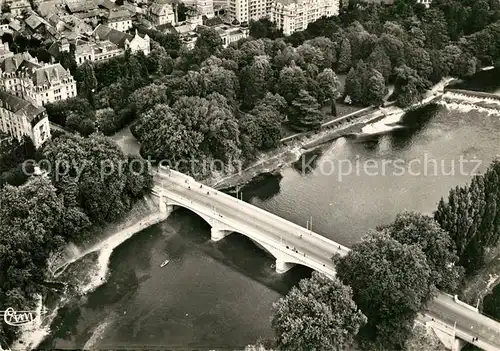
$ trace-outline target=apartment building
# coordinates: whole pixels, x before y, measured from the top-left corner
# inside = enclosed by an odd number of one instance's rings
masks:
[[[219,34],[221,38],[223,43],[223,47],[227,47],[230,44],[244,38],[248,37],[249,33],[249,29],[236,26],[220,25],[221,26],[214,27],[215,31]]]
[[[79,65],[83,64],[87,60],[91,62],[105,60],[124,54],[126,49],[130,49],[133,54],[141,50],[146,56],[150,53],[150,39],[148,35],[140,36],[136,29],[135,36],[116,30],[105,25],[100,25],[93,32],[93,41],[87,41],[77,40],[75,46],[75,62]]]
[[[199,15],[204,16],[208,17],[206,18],[211,18],[215,17],[214,6],[213,0],[197,0],[196,3],[196,9]]]
[[[156,25],[170,24],[175,24],[175,14],[173,10],[172,5],[166,4],[155,3],[150,7],[149,12],[149,17],[153,24]]]
[[[121,7],[122,8],[117,8],[110,10],[106,16],[106,25],[109,27],[122,32],[125,32],[132,28],[132,16],[130,12],[125,8]]]
[[[32,9],[30,4],[28,0],[15,0],[11,2],[10,3],[10,12],[14,17],[21,16],[22,16],[25,11],[28,11]]]
[[[13,52],[10,51],[8,42],[5,43],[4,44],[0,38],[0,61],[4,60],[6,58],[14,56]]]
[[[0,130],[10,135],[20,141],[22,141],[24,136],[30,137],[35,147],[39,149],[46,141],[50,139],[50,127],[48,118],[45,107],[37,106],[28,101],[10,93],[0,90]]]
[[[229,0],[228,13],[229,17],[233,20],[235,20],[241,23],[249,23],[249,11],[250,3],[258,0]],[[263,0],[266,1],[268,0]]]
[[[296,31],[300,31],[306,29],[308,24],[324,16],[336,16],[339,12],[340,0],[275,0],[271,2],[268,12],[268,16],[271,21],[275,22],[278,28],[282,29],[285,35],[289,35]]]
[[[31,57],[27,52],[23,54],[17,54],[4,60],[0,64],[0,88],[12,94],[27,100],[39,106],[68,99],[77,95],[76,82],[68,71],[59,64],[47,64],[39,63],[36,59]]]
[[[432,3],[432,0],[417,0],[417,3],[421,3],[422,4],[427,8],[429,8],[431,3]]]
[[[277,24],[278,28],[283,29],[285,35],[289,35],[296,31],[305,29],[307,25],[323,16],[333,16],[339,13],[340,0],[229,0],[228,14],[232,20],[236,20],[240,23],[248,22],[252,20],[257,20],[266,17]]]

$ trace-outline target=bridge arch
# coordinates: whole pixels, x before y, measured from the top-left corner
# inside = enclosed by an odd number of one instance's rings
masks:
[[[235,228],[225,223],[219,218],[219,214],[215,211],[209,214],[200,211],[193,207],[170,198],[166,195],[159,193],[154,194],[159,197],[160,201],[159,205],[162,212],[172,213],[174,211],[179,208],[184,208],[189,210],[196,214],[207,222],[211,228],[211,241],[217,241],[221,240],[232,233],[237,233],[246,237],[256,244],[260,248],[269,253],[276,261],[276,271],[279,273],[284,273],[296,265],[301,265],[314,270],[318,268],[308,264],[307,265],[307,260],[300,260],[296,255],[300,253],[286,253],[287,249],[292,250],[292,248],[277,248],[254,237],[240,228]]]

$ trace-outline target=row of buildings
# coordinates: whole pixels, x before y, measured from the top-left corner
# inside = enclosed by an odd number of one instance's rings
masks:
[[[50,138],[50,128],[48,118],[44,106],[46,104],[64,100],[77,95],[76,82],[69,72],[58,63],[46,64],[39,62],[28,53],[13,54],[9,49],[8,44],[0,42],[0,47],[3,54],[0,64],[0,130],[1,130],[22,142],[24,136],[29,136],[37,148]]]
[[[228,0],[228,13],[231,19],[236,20],[241,23],[248,23],[253,20],[255,21],[265,17],[276,23],[278,29],[282,29],[285,35],[289,35],[296,31],[304,30],[308,24],[324,16],[330,17],[338,15],[340,6],[340,0]]]
[[[224,5],[219,4],[215,5],[213,0],[195,0],[189,2],[190,6],[194,7],[200,16],[205,16],[210,19],[214,17],[217,9],[222,8],[229,18],[229,22],[233,22],[244,25],[248,25],[249,21],[267,18],[276,23],[277,27],[283,30],[284,35],[289,35],[296,31],[302,30],[306,28],[308,24],[324,16],[333,16],[338,15],[340,6],[340,0],[227,0]],[[154,25],[161,25],[168,24],[177,25],[175,7],[169,4],[156,4],[149,11],[149,17]]]

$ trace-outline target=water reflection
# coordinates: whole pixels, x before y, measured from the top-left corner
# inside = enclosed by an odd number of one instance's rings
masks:
[[[499,85],[500,79],[500,68],[496,68],[491,70],[479,72],[473,76],[462,81],[453,84],[448,87],[452,88],[470,90],[476,91],[487,92],[500,95],[500,89]]]
[[[442,108],[442,107],[436,104],[430,104],[421,108],[408,111],[402,118],[399,124],[405,127],[396,129],[391,133],[392,141],[392,148],[395,150],[404,150],[411,146],[415,137],[426,128],[431,121]]]
[[[264,201],[268,200],[280,193],[280,182],[283,176],[279,173],[277,174],[265,173],[255,178],[249,183],[242,187],[240,187],[227,189],[223,190],[230,195],[237,196],[247,202],[248,202],[254,198]]]
[[[313,150],[302,155],[299,160],[292,165],[294,170],[301,174],[308,174],[312,172],[317,166],[318,160],[323,153],[324,148],[320,147]]]

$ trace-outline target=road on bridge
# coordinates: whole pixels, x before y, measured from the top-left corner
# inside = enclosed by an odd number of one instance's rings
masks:
[[[307,257],[334,267],[331,257],[336,252],[346,255],[345,249],[340,250],[335,246],[320,238],[316,235],[312,235],[307,229],[295,226],[290,222],[283,220],[278,220],[275,215],[233,197],[228,196],[205,186],[201,187],[199,182],[184,183],[178,179],[174,179],[164,175],[159,175],[154,178],[158,185],[177,195],[210,209],[222,216],[243,224],[247,227],[255,228],[276,243],[297,249],[301,255],[305,253]],[[472,342],[472,337],[478,337],[478,341],[473,344],[486,350],[493,350],[500,351],[500,323],[493,320],[477,312],[455,302],[453,298],[446,294],[440,292],[436,298],[429,302],[427,315],[445,323],[452,328],[456,324],[457,337],[462,337],[465,341]]]
[[[338,251],[338,246],[334,247],[304,228],[295,226],[290,222],[281,220],[274,215],[250,205],[243,201],[223,194],[215,190],[206,187],[200,188],[200,183],[187,183],[174,181],[170,178],[166,177],[158,177],[154,180],[164,189],[194,203],[213,210],[213,212],[221,216],[221,223],[226,219],[243,224],[244,226],[260,232],[267,238],[271,239],[275,243],[274,247],[286,248],[288,245],[289,254],[292,255],[294,249],[306,258],[314,260],[320,264],[333,269],[334,265],[331,259],[334,254]]]
[[[472,338],[477,337],[479,342],[474,342],[477,346],[489,350],[500,350],[500,323],[497,322],[477,312],[455,302],[452,297],[441,292],[436,298],[429,302],[427,309],[428,315],[448,324],[452,326],[456,323],[457,334],[461,332],[469,337],[468,342],[472,342]],[[484,345],[483,343],[489,344]]]

